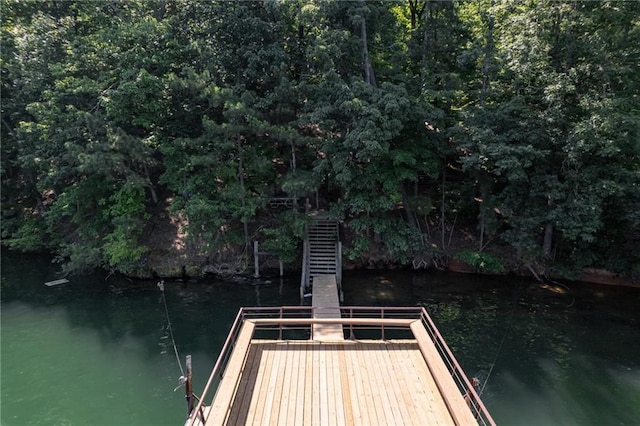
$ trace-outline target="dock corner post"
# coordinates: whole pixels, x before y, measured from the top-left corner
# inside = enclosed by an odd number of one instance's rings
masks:
[[[185,383],[185,395],[187,403],[187,415],[190,416],[194,408],[194,403],[195,401],[193,396],[192,371],[192,366],[191,355],[186,355],[186,373],[187,375]]]
[[[350,323],[349,328],[350,326],[350,340],[355,340],[355,336],[353,327],[353,323]],[[349,318],[353,318],[353,308],[349,308]]]

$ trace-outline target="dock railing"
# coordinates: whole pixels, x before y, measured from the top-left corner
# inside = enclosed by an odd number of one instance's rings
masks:
[[[421,316],[421,322],[431,337],[433,342],[446,365],[451,375],[467,403],[481,425],[496,425],[483,403],[478,394],[459,364],[426,310],[425,308],[421,308],[423,312]]]
[[[340,307],[341,318],[322,319],[314,318],[314,314],[319,308],[308,306],[285,306],[283,307],[259,307],[241,308],[236,317],[216,363],[207,382],[197,405],[189,416],[185,426],[204,425],[208,416],[206,406],[210,405],[215,397],[215,392],[224,375],[226,367],[230,359],[244,321],[249,320],[255,323],[254,338],[264,338],[282,340],[313,340],[313,324],[327,323],[341,324],[349,340],[362,339],[370,339],[381,340],[415,338],[409,326],[419,320],[427,333],[479,425],[495,425],[495,423],[469,380],[424,307],[362,307],[346,306]]]

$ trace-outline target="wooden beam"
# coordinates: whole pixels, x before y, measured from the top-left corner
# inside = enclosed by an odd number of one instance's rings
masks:
[[[421,352],[444,401],[456,425],[464,425],[477,424],[477,422],[465,401],[449,370],[445,364],[441,356],[426,329],[420,320],[415,320],[410,326]]]
[[[207,418],[206,425],[221,425],[225,423],[229,411],[243,370],[248,350],[254,333],[255,325],[253,321],[249,320],[245,320],[238,335],[235,345],[228,363],[223,372],[223,377],[218,387],[211,410],[211,416]]]
[[[408,328],[417,320],[413,319],[377,318],[258,318],[250,320],[257,326],[276,325],[303,325],[328,324],[350,325],[363,326],[386,326]]]

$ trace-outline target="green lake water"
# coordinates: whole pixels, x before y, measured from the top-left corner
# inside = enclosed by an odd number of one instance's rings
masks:
[[[481,397],[499,425],[640,425],[640,290],[569,283],[566,293],[517,278],[493,278],[451,274],[403,271],[381,272],[345,272],[345,305],[425,305],[468,375],[479,377],[485,386]],[[170,337],[163,302],[155,281],[134,282],[98,275],[71,278],[68,284],[47,288],[43,282],[55,279],[57,267],[44,258],[3,253],[1,290],[1,366],[0,423],[4,426],[39,425],[183,425],[186,407],[182,390],[174,391],[181,374]],[[192,354],[196,394],[201,392],[239,306],[299,305],[297,275],[257,286],[216,281],[165,284],[165,295],[180,358]]]

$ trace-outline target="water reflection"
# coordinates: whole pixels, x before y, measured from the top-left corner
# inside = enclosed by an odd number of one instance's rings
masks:
[[[638,424],[640,409],[640,294],[638,290],[574,285],[563,292],[518,278],[485,278],[454,274],[364,271],[344,273],[345,304],[358,305],[406,306],[425,305],[466,372],[486,385],[482,397],[498,424],[530,425],[551,424]],[[73,278],[67,286],[45,287],[44,282],[55,278],[56,267],[45,258],[2,255],[2,424],[179,424],[184,415],[183,395],[173,392],[179,374],[161,298],[155,281],[133,283],[97,275]],[[196,389],[202,388],[239,306],[299,305],[299,276],[261,286],[215,281],[196,283],[165,283],[166,300],[179,354],[192,354],[196,376]]]

